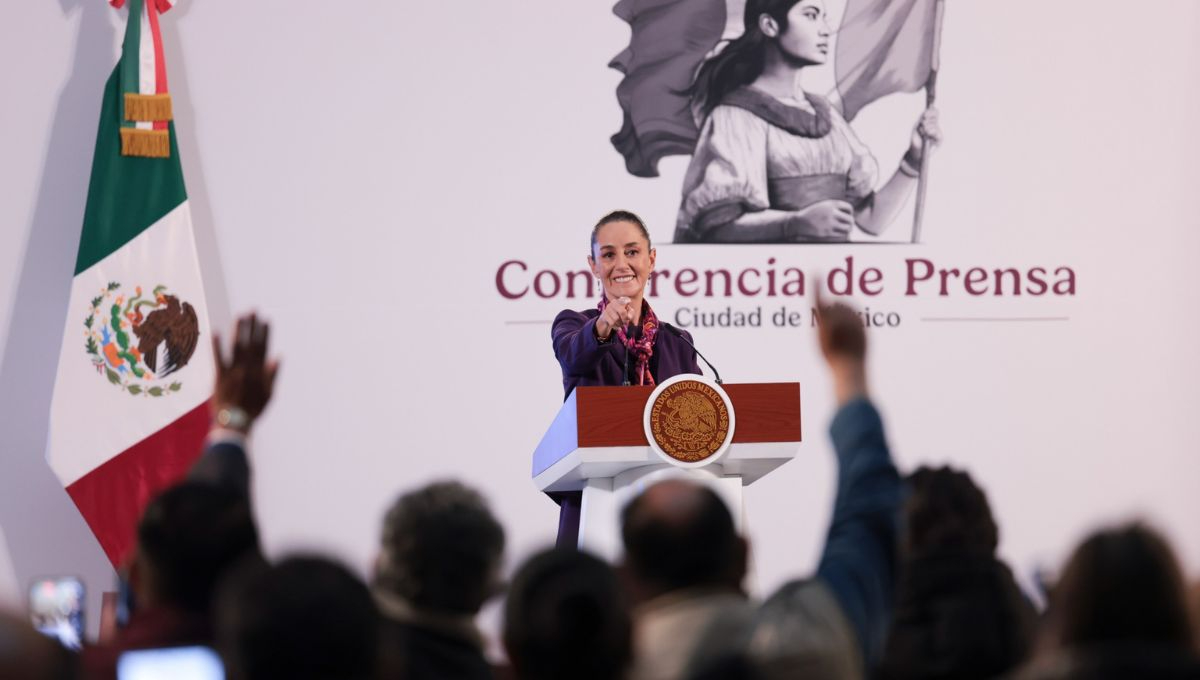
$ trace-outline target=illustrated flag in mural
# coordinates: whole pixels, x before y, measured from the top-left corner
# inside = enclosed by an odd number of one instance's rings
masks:
[[[617,97],[623,112],[622,128],[610,140],[625,159],[627,169],[633,176],[658,177],[657,163],[663,156],[692,154],[699,133],[692,115],[688,91],[698,66],[720,41],[726,26],[727,11],[726,0],[622,0],[614,6],[614,13],[631,26],[630,45],[608,64],[625,75],[617,89]]]
[[[52,402],[47,459],[112,562],[119,565],[133,546],[135,526],[144,506],[153,494],[180,478],[200,453],[208,422],[207,403],[211,393],[213,360],[202,339],[208,337],[209,325],[188,202],[174,132],[158,16],[174,4],[166,0],[129,0],[129,16],[120,60],[105,88],[81,236]],[[116,8],[126,0],[111,0]]]
[[[844,118],[851,121],[864,106],[886,95],[902,92],[914,92],[926,86],[936,66],[936,43],[940,28],[937,24],[938,3],[943,0],[848,0],[837,35],[835,65],[837,88]]]
[[[633,176],[657,177],[657,163],[663,156],[692,154],[699,134],[688,91],[701,64],[727,41],[741,34],[746,0],[619,0],[612,11],[631,26],[630,45],[608,65],[624,74],[616,92],[623,114],[622,128],[610,140],[625,160],[627,169]],[[868,103],[895,92],[913,92],[926,86],[936,65],[937,7],[942,0],[847,0],[836,38],[835,73],[844,118],[850,120]]]

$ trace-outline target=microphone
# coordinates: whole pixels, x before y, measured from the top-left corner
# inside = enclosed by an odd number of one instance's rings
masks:
[[[624,357],[622,367],[623,381],[621,386],[630,386],[631,382],[628,371],[628,366],[630,355],[630,350],[627,344],[621,343],[624,350]],[[625,333],[628,338],[635,341],[638,339],[641,329],[637,324],[630,324],[625,329]]]
[[[710,369],[714,374],[714,379],[717,384],[722,384],[722,381],[717,370],[709,360],[702,354],[680,329],[665,323],[660,326],[665,329],[677,337],[683,340]]]

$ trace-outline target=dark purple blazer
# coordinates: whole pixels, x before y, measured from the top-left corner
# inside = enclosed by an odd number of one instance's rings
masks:
[[[583,311],[565,310],[557,315],[552,326],[553,347],[563,373],[564,399],[578,386],[620,386],[623,381],[621,372],[625,349],[615,338],[601,345],[597,340],[594,329],[599,313],[595,308]],[[660,330],[657,334],[649,368],[657,383],[679,374],[701,374],[695,351],[680,338],[661,328],[669,324],[660,320]],[[631,357],[628,370],[633,374],[634,362]],[[680,330],[690,341],[692,336],[686,331]]]

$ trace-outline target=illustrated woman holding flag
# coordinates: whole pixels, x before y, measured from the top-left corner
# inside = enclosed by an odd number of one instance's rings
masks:
[[[802,91],[799,77],[804,68],[826,63],[831,47],[832,30],[828,22],[824,0],[746,0],[743,33],[699,68],[690,93],[701,132],[684,181],[683,199],[676,227],[675,242],[846,242],[855,226],[877,236],[891,223],[917,183],[924,153],[942,138],[935,108],[926,108],[915,127],[907,153],[889,179],[879,187],[879,165],[836,108],[823,97]]]

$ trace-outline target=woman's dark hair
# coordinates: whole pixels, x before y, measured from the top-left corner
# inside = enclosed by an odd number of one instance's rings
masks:
[[[908,477],[909,496],[906,503],[907,531],[905,545],[910,554],[921,554],[934,550],[953,550],[992,554],[998,545],[998,530],[985,494],[973,481],[968,473],[945,466],[934,468],[922,466]]]
[[[583,680],[613,680],[623,677],[632,659],[632,626],[629,611],[616,575],[608,564],[586,553],[575,550],[552,549],[535,555],[520,568],[513,580],[506,603],[503,639],[517,676],[525,680],[550,680],[567,677]]]
[[[603,226],[617,222],[628,222],[634,224],[639,230],[649,245],[650,241],[649,233],[643,221],[634,213],[624,210],[616,210],[607,214],[600,219],[593,228],[590,238],[589,254],[594,255],[595,248],[597,241],[598,233]]]
[[[695,103],[703,115],[707,115],[731,92],[754,81],[762,74],[765,66],[766,47],[772,40],[760,31],[759,18],[763,13],[773,18],[783,33],[788,28],[787,13],[801,0],[747,0],[743,17],[744,29],[742,35],[728,43],[721,52],[704,63],[699,70],[690,91]]]
[[[1066,648],[1114,642],[1159,643],[1189,649],[1193,643],[1191,627],[1186,607],[1184,583],[1180,568],[1168,544],[1156,531],[1137,523],[1100,531],[1090,536],[1075,550],[1050,598],[1050,610],[1058,645]]]

